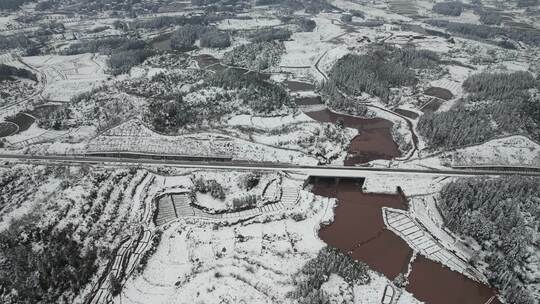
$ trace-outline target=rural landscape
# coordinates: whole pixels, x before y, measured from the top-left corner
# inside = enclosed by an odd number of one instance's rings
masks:
[[[536,304],[540,299],[540,0],[0,0],[0,304],[58,303],[97,304],[247,303],[336,304]]]

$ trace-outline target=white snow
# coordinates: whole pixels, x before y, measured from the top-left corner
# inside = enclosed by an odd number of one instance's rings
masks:
[[[105,56],[93,54],[83,54],[68,56],[52,55],[25,57],[21,60],[40,71],[45,78],[45,89],[42,94],[43,97],[51,100],[67,102],[73,97],[81,93],[86,92],[100,85],[108,77],[105,71],[107,65]]]

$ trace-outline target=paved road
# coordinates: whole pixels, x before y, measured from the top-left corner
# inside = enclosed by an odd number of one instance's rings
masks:
[[[188,168],[216,169],[256,170],[279,171],[293,171],[311,176],[330,177],[364,177],[369,173],[396,175],[421,175],[444,176],[485,176],[508,175],[519,175],[540,176],[540,171],[535,169],[519,168],[507,168],[503,170],[469,169],[458,170],[454,169],[416,169],[394,168],[359,167],[352,167],[332,165],[326,166],[306,166],[291,164],[275,163],[229,161],[189,161],[181,160],[123,157],[125,158],[76,155],[28,155],[0,154],[0,160],[22,163],[55,164],[62,164],[79,165],[83,164],[94,165],[102,165],[131,167],[135,166],[152,165],[159,165]]]

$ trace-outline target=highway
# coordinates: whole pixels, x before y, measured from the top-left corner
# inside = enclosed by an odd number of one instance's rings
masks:
[[[236,161],[192,161],[164,159],[122,157],[108,157],[77,155],[31,155],[9,154],[0,154],[0,160],[12,163],[29,163],[47,165],[91,165],[121,167],[148,166],[166,166],[183,168],[208,169],[251,170],[274,171],[290,171],[312,176],[325,177],[363,177],[370,173],[397,175],[421,175],[444,176],[482,176],[515,175],[540,176],[540,171],[534,168],[507,168],[503,170],[473,169],[432,169],[365,167],[354,167],[335,165],[305,166],[301,165],[278,163],[271,163]]]

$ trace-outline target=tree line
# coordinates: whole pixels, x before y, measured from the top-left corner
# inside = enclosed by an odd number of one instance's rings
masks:
[[[37,81],[37,76],[28,70],[19,68],[3,64],[0,64],[0,81],[4,79],[10,79],[13,77],[17,77],[29,79],[35,81]]]
[[[449,2],[440,2],[435,4],[432,8],[433,12],[444,15],[451,16],[460,16],[462,13],[464,8],[462,3],[458,1],[453,1]]]
[[[144,119],[152,125],[154,129],[161,132],[172,133],[177,132],[179,128],[192,124],[200,123],[211,120],[217,121],[223,116],[239,110],[247,110],[259,114],[267,114],[285,108],[291,108],[295,106],[285,88],[273,82],[264,80],[252,75],[245,75],[245,71],[234,69],[226,69],[215,74],[200,85],[194,88],[191,92],[204,91],[203,97],[195,94],[199,98],[195,101],[189,96],[185,94],[178,94],[173,97],[155,97],[150,99]]]
[[[440,192],[438,204],[447,226],[453,231],[462,236],[472,237],[481,245],[482,250],[476,253],[473,262],[481,261],[487,263],[486,275],[492,284],[502,291],[507,303],[522,304],[529,304],[538,303],[538,295],[534,296],[533,285],[538,279],[531,263],[534,254],[540,250],[537,240],[538,228],[538,222],[540,218],[540,182],[538,178],[518,176],[490,179],[477,178],[465,179],[460,179],[445,185]]]
[[[196,48],[194,44],[200,38],[200,47],[219,48],[225,48],[231,45],[231,39],[229,33],[224,31],[221,31],[214,27],[195,25],[185,25],[178,28],[171,36],[171,47],[176,50],[184,51],[188,51]]]
[[[200,16],[163,16],[147,19],[143,19],[135,20],[129,23],[129,28],[133,28],[136,29],[140,28],[147,29],[160,29],[173,26],[198,25],[203,26],[207,25],[211,21],[216,21],[215,17],[209,16]]]
[[[444,28],[451,33],[479,39],[494,39],[500,36],[519,41],[536,46],[540,45],[540,36],[537,30],[519,29],[508,27],[501,27],[482,24],[476,24],[453,22],[445,20],[428,20],[427,23],[434,26]]]
[[[425,50],[420,50],[411,47],[403,48],[397,48],[386,45],[382,46],[373,46],[367,54],[360,55],[350,54],[343,57],[337,61],[330,71],[329,78],[339,89],[348,94],[355,96],[359,95],[364,92],[379,97],[384,101],[388,100],[391,94],[390,88],[404,86],[411,86],[417,82],[415,69],[432,69],[438,66],[439,58],[434,52]]]
[[[30,2],[33,0],[3,0],[1,1],[0,2],[0,10],[14,10],[18,9],[24,4],[28,2]]]
[[[527,90],[539,86],[537,81],[529,72],[517,72],[513,73],[480,73],[469,76],[463,84],[463,89],[470,94],[452,109],[445,112],[428,113],[420,117],[417,128],[420,134],[425,137],[431,147],[438,148],[450,149],[466,145],[481,143],[501,134],[526,134],[537,140],[540,140],[540,102],[531,96]]]
[[[72,44],[61,52],[62,54],[69,55],[88,53],[99,53],[107,55],[110,55],[108,62],[112,74],[117,75],[129,72],[132,67],[141,63],[147,58],[155,54],[154,50],[150,49],[146,42],[142,40],[124,37],[109,37],[99,39],[82,41]]]
[[[313,14],[317,14],[323,11],[332,10],[336,8],[326,1],[324,0],[256,0],[256,5],[275,5],[281,7],[279,8],[284,8],[295,11],[304,9],[306,13]]]
[[[297,31],[302,32],[312,32],[316,27],[316,23],[314,20],[307,17],[302,16],[290,15],[279,15],[281,16],[277,16],[280,20],[281,22],[286,23],[291,23],[297,26]]]
[[[326,105],[331,109],[357,116],[366,116],[368,112],[368,108],[365,105],[358,102],[352,98],[344,96],[333,81],[329,80],[323,84],[321,91],[321,95],[324,100]]]
[[[335,274],[341,277],[349,286],[360,285],[365,285],[369,283],[371,279],[368,272],[369,268],[364,263],[355,261],[352,257],[339,251],[338,249],[332,247],[326,246],[319,251],[318,256],[307,262],[293,278],[293,282],[295,290],[289,293],[288,297],[295,299],[301,304],[322,303],[330,303],[330,299],[321,289],[322,285],[327,282],[331,274]]]
[[[292,33],[289,29],[285,28],[264,28],[256,31],[250,35],[251,41],[256,43],[261,42],[269,42],[275,40],[284,41],[290,39]]]
[[[267,81],[252,75],[246,75],[245,72],[235,69],[228,69],[215,74],[209,81],[210,85],[228,89],[240,90],[239,98],[245,101],[249,108],[258,113],[263,114],[267,114],[285,107],[295,107],[295,106],[288,93],[284,87],[271,81]]]
[[[471,94],[474,100],[482,100],[486,99],[497,100],[506,100],[511,99],[518,95],[523,91],[533,88],[539,84],[531,73],[523,71],[517,71],[519,72],[507,73],[490,73],[484,72],[471,75],[465,80],[462,86],[467,92]]]
[[[237,66],[253,70],[260,71],[270,68],[278,64],[281,59],[281,57],[285,50],[284,46],[282,42],[270,41],[272,42],[263,42],[243,44],[236,47],[224,55],[223,62],[228,65]]]
[[[73,227],[69,225],[60,230],[53,230],[52,227],[40,229],[34,225],[35,218],[30,215],[14,221],[7,230],[0,232],[0,258],[2,262],[0,269],[0,297],[4,303],[48,303],[69,302],[69,297],[65,294],[78,294],[90,280],[97,269],[96,261],[97,255],[95,248],[82,253],[81,245],[71,238],[74,232]],[[36,244],[42,249],[36,249]]]
[[[39,42],[32,39],[26,34],[16,34],[11,36],[4,35],[0,35],[0,50],[7,51],[13,49],[21,49],[25,51],[26,55],[30,56],[35,55],[39,53]]]

